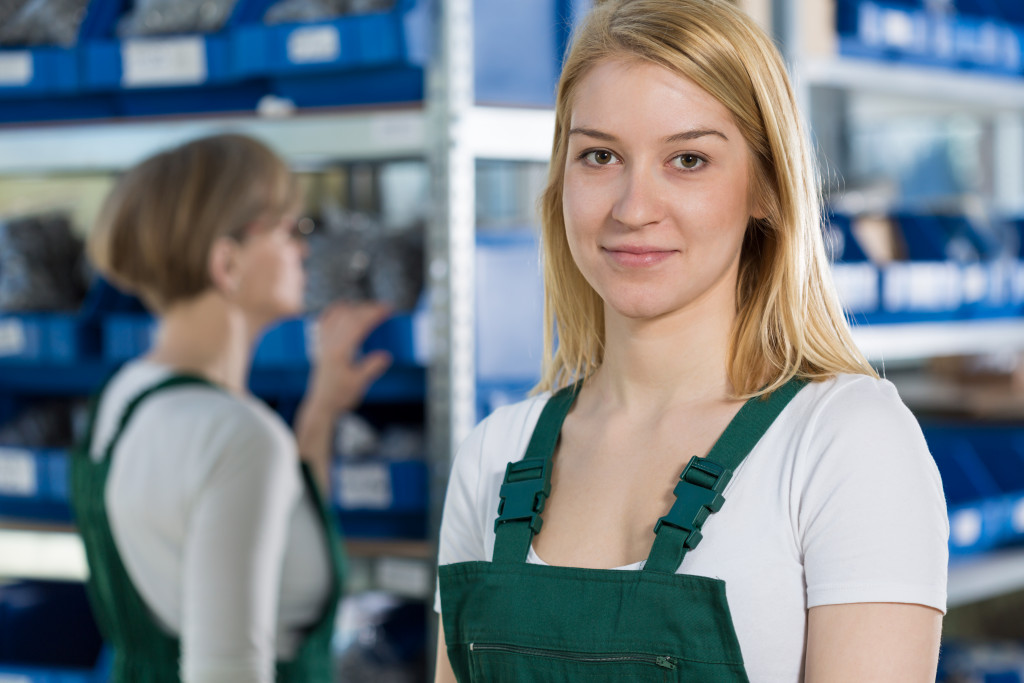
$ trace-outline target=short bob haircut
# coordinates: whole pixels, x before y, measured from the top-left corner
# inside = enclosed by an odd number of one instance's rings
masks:
[[[737,286],[737,314],[729,351],[728,376],[736,399],[769,393],[793,377],[822,380],[843,372],[878,376],[855,345],[834,288],[823,240],[817,176],[784,63],[770,38],[745,14],[725,0],[601,0],[577,31],[566,58],[557,93],[555,134],[547,187],[541,197],[543,270],[545,286],[545,349],[541,380],[535,391],[553,390],[589,375],[602,363],[605,338],[603,302],[578,269],[569,251],[563,213],[563,189],[570,122],[575,94],[582,79],[598,64],[610,60],[641,61],[658,65],[697,84],[730,111],[752,153],[751,189],[765,217],[750,220],[743,243]]]
[[[100,273],[122,288],[140,296],[149,308],[160,314],[176,304],[196,297],[212,286],[208,268],[211,247],[219,237],[242,240],[252,225],[265,218],[274,220],[298,208],[299,198],[296,183],[287,165],[268,146],[241,134],[224,134],[198,139],[159,153],[139,163],[122,176],[105,201],[88,240],[88,255]]]

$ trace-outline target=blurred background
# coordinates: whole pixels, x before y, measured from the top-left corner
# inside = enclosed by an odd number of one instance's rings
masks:
[[[339,680],[424,681],[431,666],[436,534],[451,454],[475,423],[497,406],[522,398],[538,378],[542,324],[535,203],[545,178],[553,128],[553,91],[566,41],[589,0],[0,0],[0,680],[80,683],[103,680],[107,658],[81,587],[87,570],[67,505],[67,450],[80,430],[85,400],[119,364],[147,349],[154,326],[139,304],[95,277],[82,255],[82,241],[117,173],[159,149],[214,132],[239,131],[259,137],[284,156],[302,179],[312,226],[307,302],[311,316],[332,298],[387,300],[397,312],[366,344],[392,351],[397,363],[372,389],[363,408],[338,423],[333,505],[345,529],[354,571],[334,635]],[[1010,683],[1024,680],[1024,79],[1024,4],[1016,0],[740,0],[742,5],[776,37],[789,64],[822,166],[835,277],[861,348],[917,414],[943,477],[951,521],[949,603],[939,681]],[[311,352],[311,319],[303,316],[268,331],[255,358],[250,387],[289,420],[303,391]]]

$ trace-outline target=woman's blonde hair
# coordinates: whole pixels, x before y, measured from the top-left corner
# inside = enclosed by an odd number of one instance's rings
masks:
[[[818,381],[843,372],[877,375],[855,345],[834,288],[822,236],[817,176],[783,60],[769,37],[743,12],[723,0],[610,0],[599,2],[577,31],[565,61],[557,92],[555,134],[547,187],[541,197],[543,270],[545,285],[545,352],[539,391],[555,389],[591,374],[603,362],[604,312],[602,300],[582,275],[569,251],[563,214],[563,186],[573,98],[583,78],[599,63],[614,59],[639,60],[659,65],[698,84],[731,112],[750,150],[753,164],[751,190],[765,218],[751,219],[743,242],[737,286],[737,316],[732,336],[728,376],[736,396],[744,398],[772,391],[795,376]]]
[[[197,139],[144,160],[124,174],[107,197],[88,239],[88,255],[98,271],[118,286],[141,297],[149,307],[160,313],[175,303],[195,297],[210,288],[209,255],[214,241],[220,237],[243,239],[248,228],[263,217],[278,218],[298,206],[299,197],[295,181],[287,165],[266,144],[239,134],[223,134]]]

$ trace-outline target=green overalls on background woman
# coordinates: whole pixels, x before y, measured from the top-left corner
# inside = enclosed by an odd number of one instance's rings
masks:
[[[111,679],[116,683],[220,683],[227,681],[326,683],[332,680],[331,638],[344,575],[341,541],[327,508],[333,425],[341,413],[354,407],[391,359],[379,353],[355,359],[365,337],[388,313],[382,305],[333,305],[318,318],[318,354],[292,430],[276,412],[246,390],[250,363],[259,337],[272,323],[303,312],[305,243],[299,216],[303,198],[287,165],[260,141],[240,135],[223,134],[195,140],[152,156],[128,171],[111,192],[89,237],[89,255],[100,272],[127,291],[140,295],[159,322],[153,346],[144,356],[128,362],[109,380],[95,401],[86,436],[72,458],[71,495],[90,570],[88,588],[100,629],[114,651]]]
[[[889,382],[880,379],[857,349],[837,299],[823,243],[816,173],[784,64],[770,37],[727,0],[605,0],[585,18],[567,54],[557,96],[555,137],[548,184],[542,199],[542,257],[548,315],[543,372],[536,397],[495,411],[464,442],[453,463],[440,535],[437,610],[441,613],[437,681],[503,683],[571,681],[934,682],[945,597],[948,525],[941,482],[918,425]]]

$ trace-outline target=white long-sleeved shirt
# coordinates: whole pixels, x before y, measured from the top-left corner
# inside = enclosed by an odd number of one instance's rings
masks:
[[[115,448],[105,496],[112,533],[128,575],[160,626],[181,639],[181,679],[188,683],[273,682],[275,659],[291,659],[301,642],[302,632],[320,616],[331,587],[329,557],[323,528],[313,500],[303,483],[294,437],[284,421],[260,400],[204,386],[186,385],[154,395],[141,403]],[[128,363],[107,385],[97,417],[91,450],[94,461],[102,457],[130,399],[172,374],[168,367],[144,361]]]

